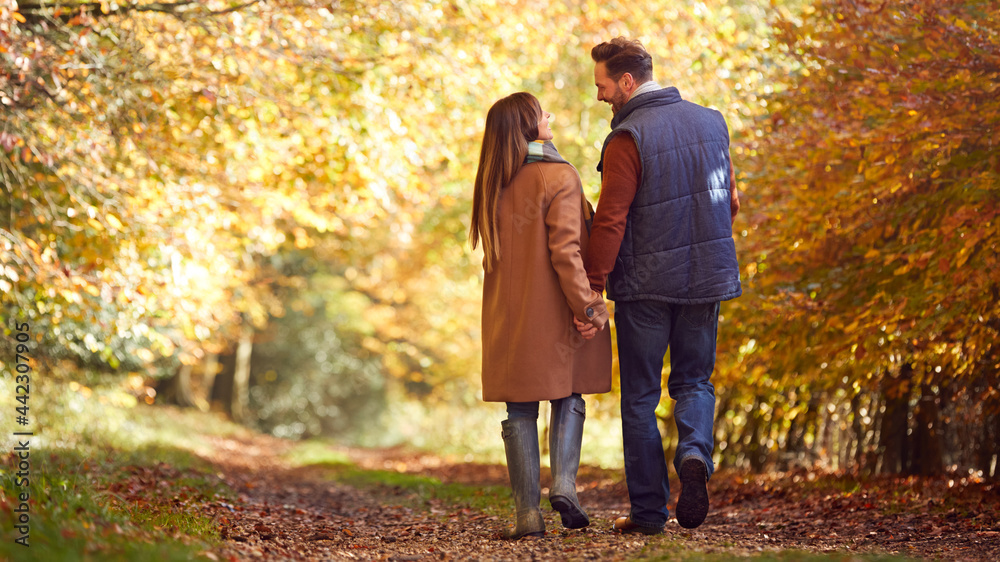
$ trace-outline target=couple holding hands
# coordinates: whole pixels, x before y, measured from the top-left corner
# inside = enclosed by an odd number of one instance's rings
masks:
[[[663,361],[669,347],[671,368],[667,386],[680,439],[673,462],[682,486],[675,513],[679,524],[690,529],[702,524],[708,512],[707,482],[713,471],[715,392],[710,380],[714,367],[720,302],[742,294],[732,228],[739,205],[730,157],[728,127],[720,112],[683,100],[675,87],[662,88],[652,80],[652,58],[639,42],[620,37],[592,48],[598,100],[609,103],[614,114],[598,167],[603,180],[596,214],[584,196],[578,172],[555,150],[549,117],[532,94],[516,93],[497,101],[488,112],[475,185],[470,233],[471,246],[483,245],[485,274],[482,323],[484,400],[506,402],[507,418],[501,424],[517,519],[510,538],[543,536],[546,527],[540,510],[540,459],[537,424],[540,399],[552,402],[549,431],[552,478],[549,501],[567,528],[583,528],[591,523],[577,496],[576,484],[585,416],[583,395],[611,391],[611,339],[603,291],[613,300],[619,361],[625,475],[631,506],[630,513],[614,521],[613,530],[624,533],[661,534],[668,519],[669,481],[655,410],[660,402]]]

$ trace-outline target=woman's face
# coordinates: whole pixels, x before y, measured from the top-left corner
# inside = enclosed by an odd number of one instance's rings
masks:
[[[554,137],[550,126],[551,114],[543,110],[538,122],[538,135],[537,140],[544,141],[552,140]]]

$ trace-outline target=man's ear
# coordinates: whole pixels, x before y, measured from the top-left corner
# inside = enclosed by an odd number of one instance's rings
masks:
[[[622,88],[626,90],[630,90],[635,85],[635,81],[632,75],[628,71],[622,75],[621,81],[622,79],[622,85],[621,83]]]

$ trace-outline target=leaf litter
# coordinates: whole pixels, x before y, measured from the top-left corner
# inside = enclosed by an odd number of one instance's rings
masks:
[[[391,485],[353,486],[333,480],[329,465],[295,466],[282,456],[292,444],[265,436],[218,437],[210,461],[236,500],[228,501],[193,495],[182,500],[185,506],[211,515],[222,541],[203,555],[213,560],[369,560],[392,561],[471,560],[630,560],[651,557],[690,557],[694,552],[725,558],[786,551],[836,554],[835,558],[893,554],[912,558],[957,561],[1000,560],[1000,485],[976,479],[880,477],[858,480],[848,475],[805,470],[759,475],[719,471],[709,484],[711,510],[704,524],[696,530],[684,530],[671,518],[662,536],[618,535],[610,531],[611,520],[629,510],[623,472],[582,466],[578,477],[579,495],[593,522],[582,530],[565,530],[545,499],[549,476],[543,467],[543,510],[548,531],[543,539],[510,541],[501,536],[513,515],[434,498],[427,499],[404,487]],[[340,450],[359,468],[434,478],[442,482],[478,486],[507,486],[505,466],[447,461],[432,455],[401,450]],[[176,474],[161,463],[153,474],[137,468],[136,478],[117,486],[116,492],[129,496]],[[675,502],[680,483],[672,479],[671,488]]]

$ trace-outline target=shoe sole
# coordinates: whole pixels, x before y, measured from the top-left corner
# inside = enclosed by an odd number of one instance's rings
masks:
[[[550,504],[553,509],[560,513],[563,526],[568,529],[577,529],[589,526],[590,522],[589,516],[580,508],[569,499],[563,496],[550,497]]]
[[[680,479],[682,486],[676,509],[676,514],[679,525],[685,528],[692,529],[701,525],[707,517],[709,503],[707,489],[707,469],[701,462],[695,461],[682,463]]]

